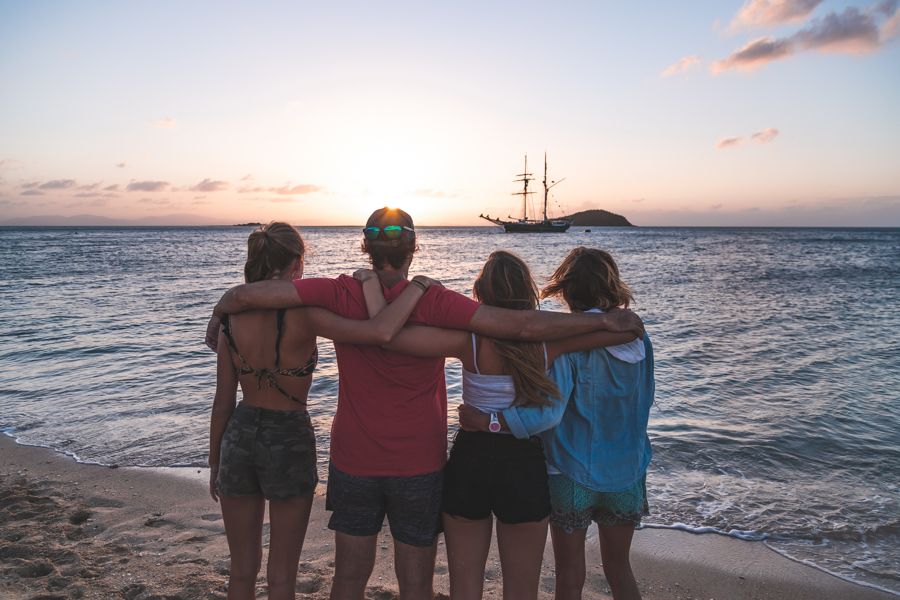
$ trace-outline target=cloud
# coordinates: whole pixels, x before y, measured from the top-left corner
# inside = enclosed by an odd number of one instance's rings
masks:
[[[144,204],[161,205],[165,205],[170,204],[170,200],[167,198],[160,198],[162,199],[145,197],[138,200],[139,203]]]
[[[165,116],[154,123],[154,127],[160,129],[173,129],[177,126],[177,122],[174,118],[169,116]]]
[[[169,183],[164,181],[132,181],[124,188],[128,191],[138,191],[155,192],[164,191],[169,185]]]
[[[269,188],[269,191],[282,195],[298,195],[314,193],[322,190],[322,188],[318,186],[310,184],[302,184],[291,186],[289,184],[284,186],[276,188]]]
[[[44,193],[35,189],[28,189],[20,193],[21,196],[42,196],[45,194]]]
[[[755,39],[744,46],[725,59],[714,61],[711,66],[712,74],[718,74],[730,70],[752,70],[771,62],[792,55],[794,50],[789,40],[777,40],[770,37]]]
[[[833,12],[811,22],[809,26],[783,38],[764,37],[753,40],[724,59],[714,61],[711,66],[711,73],[716,74],[731,70],[749,71],[802,52],[812,52],[854,54],[866,54],[878,49],[896,32],[897,0],[890,0],[863,11],[855,7],[845,8],[841,13]],[[878,15],[888,20],[879,26]]]
[[[85,191],[93,191],[97,189],[101,183],[97,182],[99,183],[88,184],[82,185],[77,188],[78,190]]]
[[[736,29],[743,27],[761,26],[770,27],[790,23],[797,23],[805,21],[822,0],[747,0],[732,21],[730,27]]]
[[[103,188],[104,191],[118,191],[119,187],[118,184],[113,184]]]
[[[39,186],[39,182],[28,182],[30,183],[25,183],[21,185],[21,188],[25,189],[29,189],[36,188]]]
[[[95,192],[80,192],[75,194],[74,193],[74,197],[81,198],[94,198],[102,196],[99,193]]]
[[[241,181],[249,181],[253,179],[252,175],[250,174],[248,174],[246,175],[239,180]]]
[[[258,193],[266,191],[266,188],[257,186],[258,187],[244,187],[238,188],[237,193]]]
[[[285,197],[277,197],[273,198],[269,198],[268,201],[274,203],[284,203],[293,202],[295,198]]]
[[[74,187],[76,184],[75,180],[66,179],[64,180],[51,180],[39,185],[38,188],[41,189],[66,189]]]
[[[124,161],[120,162],[115,165],[117,168],[125,168],[127,165],[128,164]]]
[[[774,140],[780,133],[778,129],[774,128],[767,128],[763,130],[752,134],[751,138],[755,141],[759,143],[768,143]]]
[[[718,141],[715,146],[718,150],[733,148],[738,146],[743,143],[743,138],[739,137],[731,137],[727,138],[723,138]]]
[[[702,60],[700,56],[696,55],[692,55],[688,56],[685,56],[662,71],[661,77],[667,77],[686,72],[700,64]]]
[[[222,181],[215,181],[207,178],[200,182],[194,186],[189,188],[190,191],[201,192],[213,192],[222,191],[228,188],[229,183]]]

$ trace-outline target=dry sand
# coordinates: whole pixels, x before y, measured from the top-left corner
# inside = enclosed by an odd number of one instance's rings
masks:
[[[117,469],[81,464],[46,449],[20,446],[0,434],[0,597],[12,599],[122,598],[127,600],[224,598],[228,569],[228,553],[218,506],[207,495],[204,473],[193,470]],[[856,586],[776,554],[763,545],[712,535],[699,536],[671,530],[641,530],[636,534],[632,563],[646,600],[669,599],[730,600],[749,599],[836,600],[896,598],[888,594]],[[332,534],[326,529],[327,516],[321,496],[314,505],[309,530],[301,558],[296,597],[307,599],[327,599],[332,569]],[[398,598],[393,573],[391,540],[385,529],[379,538],[377,563],[366,597],[381,600]],[[598,547],[588,548],[589,575],[584,597],[592,599],[610,598],[600,565]],[[499,563],[494,549],[488,563],[485,598],[501,598]],[[436,598],[446,598],[449,583],[442,539],[435,574]],[[553,598],[553,556],[548,542],[542,577],[540,598]],[[258,597],[265,597],[264,578],[258,579]]]

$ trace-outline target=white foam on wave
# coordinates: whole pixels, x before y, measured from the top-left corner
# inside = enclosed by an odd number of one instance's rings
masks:
[[[734,529],[727,531],[707,526],[692,526],[682,523],[674,523],[669,525],[653,524],[641,524],[639,529],[666,529],[679,530],[698,535],[707,534],[715,534],[753,542],[761,542],[768,548],[780,555],[794,562],[805,565],[852,584],[885,592],[899,598],[900,592],[875,584],[859,580],[847,575],[827,569],[809,560],[798,558],[766,541],[770,537],[767,533],[748,530],[742,530]]]

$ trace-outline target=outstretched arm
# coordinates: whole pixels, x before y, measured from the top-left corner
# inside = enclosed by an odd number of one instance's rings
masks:
[[[524,341],[550,341],[598,331],[620,332],[630,332],[643,338],[643,323],[636,314],[628,310],[616,310],[605,313],[561,313],[546,311],[528,311],[504,309],[482,304],[477,310],[469,323],[470,330],[478,334],[502,339],[510,339]]]
[[[268,280],[239,285],[228,290],[218,302],[208,323],[205,339],[206,345],[215,351],[217,347],[219,325],[224,315],[237,313],[255,309],[269,309],[292,308],[304,304],[292,282],[283,280]]]
[[[608,331],[597,332],[579,335],[554,341],[547,344],[549,359],[551,363],[559,356],[566,353],[593,349],[593,348],[614,346],[627,343],[636,339],[637,335],[633,332],[616,333]]]
[[[309,308],[307,313],[314,333],[319,336],[326,337],[338,342],[381,345],[388,344],[398,333],[414,309],[418,301],[425,293],[429,285],[427,278],[414,278],[414,282],[407,286],[399,297],[382,310],[373,318],[362,320],[344,318],[322,308]]]

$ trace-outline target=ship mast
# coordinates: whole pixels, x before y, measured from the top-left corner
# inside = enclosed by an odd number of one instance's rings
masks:
[[[565,178],[561,179],[557,181],[553,181],[548,187],[547,182],[547,155],[545,151],[544,162],[544,177],[543,181],[544,191],[543,214],[545,223],[548,219],[547,212],[548,196],[549,190],[556,185],[564,180]]]
[[[527,220],[527,203],[528,195],[535,193],[528,190],[529,182],[533,180],[532,174],[528,172],[527,161],[527,153],[525,156],[525,167],[523,173],[516,176],[522,178],[514,180],[514,182],[523,182],[523,191],[519,192],[515,192],[511,195],[521,195],[523,198],[523,215],[522,220]],[[546,199],[545,204],[546,206]]]

